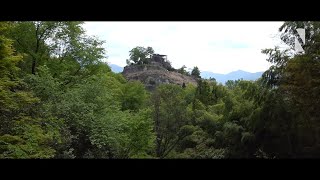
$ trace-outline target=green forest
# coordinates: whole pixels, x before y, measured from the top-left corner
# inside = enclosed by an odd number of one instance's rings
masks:
[[[190,84],[182,86],[171,84],[161,84],[153,92],[146,90],[144,84],[138,81],[127,81],[122,74],[112,72],[106,61],[108,49],[103,48],[105,42],[94,36],[88,36],[82,26],[84,22],[68,21],[59,22],[51,21],[0,21],[0,159],[75,159],[79,158],[128,159],[209,159],[254,158],[272,159],[285,158],[309,158],[320,157],[320,22],[284,22],[279,31],[282,40],[289,48],[284,50],[277,47],[260,51],[267,56],[266,60],[272,64],[257,81],[236,80],[227,82],[224,86],[213,79],[200,79],[198,67],[191,74],[199,77],[197,87]],[[305,28],[304,53],[291,53],[298,28]],[[132,47],[128,55],[134,63],[144,63],[145,59],[140,57],[154,52],[152,48],[142,49]],[[181,67],[180,72],[187,73]]]

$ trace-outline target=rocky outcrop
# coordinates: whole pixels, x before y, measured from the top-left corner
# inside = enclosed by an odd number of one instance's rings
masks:
[[[182,86],[184,82],[185,85],[189,84],[197,85],[197,83],[196,78],[195,78],[191,76],[187,76],[179,73],[174,70],[168,62],[164,61],[158,61],[160,60],[154,61],[154,60],[147,64],[139,65],[135,64],[124,67],[124,69],[122,73],[125,78],[129,81],[137,80],[140,81],[145,85],[148,90],[153,90],[160,84],[176,84]]]

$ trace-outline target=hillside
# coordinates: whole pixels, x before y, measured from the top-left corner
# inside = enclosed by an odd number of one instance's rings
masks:
[[[210,79],[208,78],[213,77],[215,78],[217,82],[222,83],[224,84],[226,81],[231,80],[237,80],[242,78],[244,80],[256,80],[261,77],[261,76],[263,72],[260,72],[252,73],[241,70],[237,70],[239,71],[234,71],[227,74],[214,73],[209,71],[202,71],[201,73],[201,77],[205,79]],[[119,73],[123,71],[125,69],[122,67],[114,64],[110,64],[111,70],[116,73]],[[179,85],[181,83],[181,78],[176,78],[181,76],[181,74],[174,72],[170,72],[166,74],[168,75],[171,74],[171,76],[175,79],[180,79],[180,80],[178,80]],[[182,77],[190,80],[189,76],[187,76],[187,77],[183,75]],[[146,69],[152,69],[152,65],[148,65],[149,68]],[[147,72],[147,74],[150,74],[150,72]],[[140,76],[138,75],[136,74],[136,76]],[[129,77],[132,78],[134,77]]]
[[[177,72],[176,73],[174,69],[169,71],[170,68],[166,67],[163,63],[152,60],[150,64],[145,64],[141,65],[137,64],[132,64],[128,66],[124,67],[124,69],[122,73],[126,79],[130,81],[135,80],[141,81],[145,85],[148,90],[154,90],[157,85],[162,84],[176,84],[181,86],[184,84],[186,85],[190,83],[190,84],[197,85],[197,82],[195,77],[189,76],[184,75]]]

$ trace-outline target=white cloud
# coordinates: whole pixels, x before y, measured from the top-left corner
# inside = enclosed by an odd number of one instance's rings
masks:
[[[89,35],[96,35],[102,40],[106,41],[105,47],[107,51],[108,58],[108,62],[119,65],[124,66],[129,55],[129,51],[136,46],[149,46],[153,47],[156,53],[166,54],[174,67],[178,68],[185,64],[188,67],[198,66],[202,70],[206,70],[218,73],[226,73],[239,69],[251,72],[264,71],[271,65],[265,60],[266,56],[261,53],[261,49],[268,48],[272,48],[281,42],[277,35],[282,22],[85,22],[84,27]]]

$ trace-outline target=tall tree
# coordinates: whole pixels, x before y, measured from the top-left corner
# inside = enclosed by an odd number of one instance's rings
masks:
[[[128,62],[132,61],[136,64],[148,64],[151,57],[154,53],[154,51],[152,47],[147,47],[147,48],[139,46],[138,46],[130,50],[130,57]]]
[[[76,77],[85,77],[97,70],[99,64],[104,57],[105,50],[101,47],[104,42],[92,37],[85,36],[85,32],[82,27],[82,22],[54,22],[56,21],[45,22],[41,21],[31,22],[25,21],[27,22],[15,22],[10,34],[15,43],[14,44],[18,52],[24,54],[24,60],[20,67],[21,67],[24,72],[35,74],[38,66],[45,65],[50,66],[50,69],[56,77],[65,78],[66,83],[70,83]]]
[[[184,126],[187,124],[186,110],[185,107],[186,105],[184,99],[184,92],[182,87],[176,85],[172,85],[162,85],[158,87],[152,98],[152,102],[154,110],[153,112],[155,124],[156,142],[156,156],[160,158],[165,158],[177,145],[180,142],[187,136],[191,134],[191,130],[188,126]]]
[[[60,140],[60,135],[59,128],[61,124],[59,120],[53,117],[48,117],[44,119],[35,112],[36,103],[38,103],[40,99],[34,97],[32,93],[28,89],[27,85],[18,77],[19,69],[16,65],[20,61],[22,60],[22,56],[16,54],[12,46],[12,40],[5,36],[11,29],[13,24],[6,22],[0,22],[0,120],[0,158],[52,158],[56,154],[53,145],[58,145]]]
[[[198,77],[196,78],[201,78],[200,73],[200,71],[198,67],[196,66],[195,66],[192,71],[191,74],[193,76]]]
[[[318,22],[285,22],[280,28],[281,38],[290,48],[282,51],[276,48],[273,50],[264,50],[269,56],[267,60],[273,64],[268,71],[266,71],[262,79],[269,88],[269,95],[266,99],[262,109],[263,112],[262,117],[266,122],[269,118],[275,120],[269,123],[265,122],[264,132],[261,130],[258,136],[268,138],[260,141],[268,152],[277,157],[315,157],[319,156],[319,135],[318,131],[319,127],[319,109],[317,105],[320,98],[315,96],[319,93],[318,85],[319,87],[319,52],[318,50],[320,39],[319,31],[320,27]],[[297,28],[304,28],[306,32],[306,43],[302,46],[305,51],[304,53],[290,53],[294,48],[294,38],[297,37]],[[278,129],[274,127],[282,127]],[[272,134],[271,138],[268,134]]]

